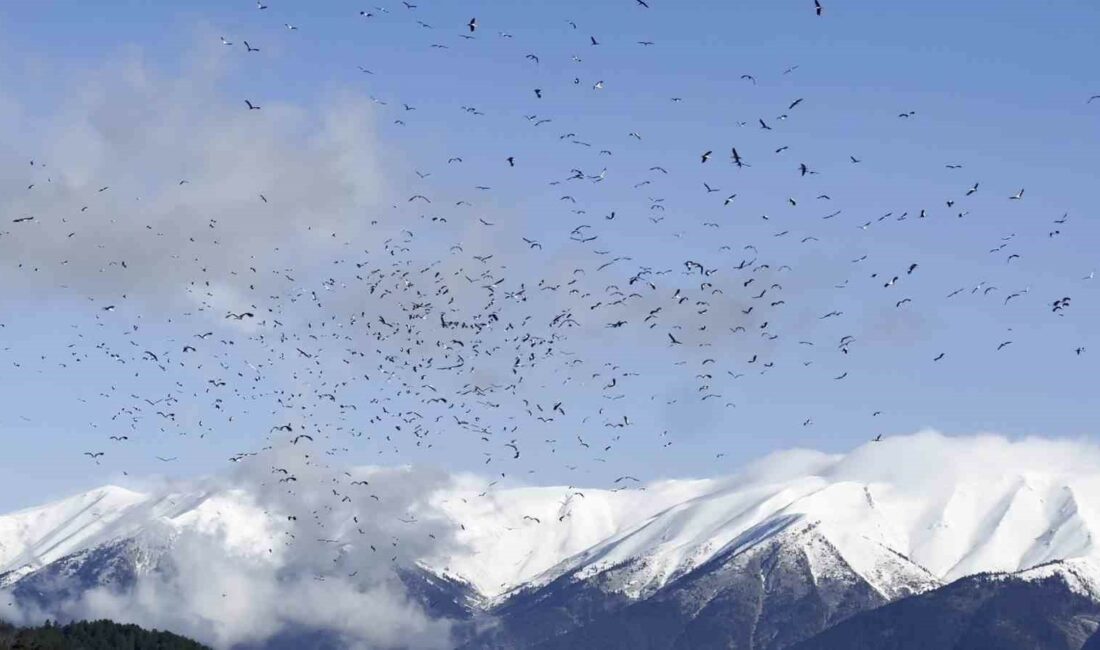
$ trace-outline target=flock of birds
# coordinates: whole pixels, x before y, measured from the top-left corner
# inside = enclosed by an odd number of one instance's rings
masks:
[[[124,392],[107,380],[100,397],[114,409],[109,421],[92,423],[104,436],[83,455],[96,464],[109,461],[113,448],[157,432],[205,438],[246,423],[264,422],[263,440],[227,459],[233,463],[270,464],[270,482],[291,493],[301,489],[302,471],[268,459],[277,450],[291,449],[302,466],[323,467],[368,441],[389,459],[408,459],[448,438],[480,449],[496,486],[532,456],[548,463],[561,451],[602,464],[622,445],[668,447],[672,438],[632,415],[639,402],[681,403],[688,408],[737,409],[737,386],[769,373],[818,372],[822,381],[844,382],[857,367],[849,362],[862,344],[840,308],[814,314],[807,325],[792,315],[799,259],[766,256],[764,244],[723,236],[721,216],[700,224],[670,223],[671,202],[660,194],[670,181],[686,178],[705,198],[717,193],[716,211],[737,209],[739,193],[717,187],[712,176],[747,173],[795,153],[798,147],[780,140],[780,123],[795,121],[814,101],[794,96],[773,115],[737,123],[776,139],[770,148],[728,144],[700,150],[697,159],[655,163],[632,186],[640,205],[595,212],[600,188],[614,175],[615,143],[643,141],[641,132],[584,137],[567,130],[558,138],[573,159],[593,163],[544,180],[561,215],[557,236],[523,235],[485,251],[484,242],[509,236],[500,217],[487,216],[492,186],[478,183],[460,199],[432,186],[432,172],[420,172],[404,203],[393,205],[393,235],[344,249],[358,251],[310,268],[245,261],[230,273],[248,297],[228,311],[215,300],[211,284],[223,280],[204,267],[202,246],[216,246],[222,224],[218,215],[192,225],[180,264],[192,263],[196,275],[183,289],[203,304],[199,314],[175,314],[174,326],[195,325],[184,338],[145,339],[135,316],[142,309],[122,298],[94,307],[97,325],[125,332],[130,345],[118,349],[81,331],[65,363],[78,363],[98,354],[149,386],[170,385],[164,394]],[[915,307],[907,287],[919,281],[925,262],[861,256],[848,260],[859,272],[866,300],[903,310]],[[850,226],[864,230],[882,224],[965,217],[984,188],[974,181],[940,198],[937,206],[897,211]],[[670,267],[651,264],[625,241],[627,234],[648,228],[672,240],[694,239],[698,253]],[[335,471],[323,487],[332,503],[313,510],[356,504],[355,524],[382,498],[365,477]],[[1007,291],[985,280],[956,288],[943,296],[1025,302],[1030,288]],[[443,31],[416,2],[358,12],[364,20],[400,12],[432,35]],[[817,182],[839,161],[787,162],[791,183]],[[763,222],[788,223],[771,234],[810,248],[821,240],[810,228],[764,214]],[[18,240],[46,220],[64,220],[65,214],[12,216],[0,236]],[[780,200],[781,209],[795,210],[803,203],[833,205],[829,191],[807,193],[803,186]],[[462,40],[515,38],[503,30],[485,37],[483,22],[475,18],[450,27]],[[1025,243],[1011,235],[997,239],[989,251],[1011,264],[1027,251]],[[394,113],[393,125],[411,128],[415,105],[374,99],[381,114]],[[27,192],[48,192],[49,168],[35,160]],[[603,92],[605,79],[584,80],[584,60],[574,55],[574,86]],[[570,20],[562,24],[581,47],[600,48],[601,41]],[[256,210],[278,209],[278,188],[255,188]],[[502,175],[525,164],[521,142],[498,162]],[[222,37],[221,44],[261,58],[264,44]],[[1060,294],[1045,303],[1057,317],[1073,312],[1073,296]],[[674,397],[654,388],[653,375],[691,385]],[[566,121],[570,116],[523,114],[532,128]],[[263,120],[264,100],[243,97],[239,110]],[[460,168],[476,152],[454,152],[441,167]],[[544,82],[529,92],[533,105],[557,90]],[[202,191],[188,179],[164,179],[180,191]],[[95,219],[94,196],[81,198],[79,212]],[[1061,236],[1069,217],[1053,219],[1048,238]],[[614,490],[638,484],[638,478],[624,474],[613,481]],[[462,106],[463,117],[482,118],[488,108]],[[817,218],[830,225],[844,218],[839,208]],[[840,165],[863,165],[862,156],[844,153]],[[526,514],[518,525],[552,525]],[[546,65],[537,53],[523,55],[530,66]],[[453,44],[427,39],[422,45],[447,50]],[[758,76],[744,73],[739,82],[755,88]],[[1002,200],[1027,201],[1023,187]],[[1002,351],[1014,342],[1006,337],[991,344]],[[947,352],[937,351],[927,363],[942,363]],[[257,9],[270,15],[278,9],[257,1]],[[1086,347],[1069,342],[1069,350],[1081,357]],[[149,226],[149,236],[163,236],[162,225]],[[825,9],[815,0],[809,10],[821,17]],[[897,119],[912,120],[917,112],[905,110]],[[797,417],[802,426],[813,426],[813,417]],[[850,291],[847,279],[834,290]],[[155,456],[167,464],[179,457]]]

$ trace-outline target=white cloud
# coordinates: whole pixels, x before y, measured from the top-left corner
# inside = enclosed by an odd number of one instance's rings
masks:
[[[366,215],[386,200],[378,146],[373,129],[373,106],[366,98],[345,94],[308,108],[271,100],[255,111],[220,88],[227,74],[216,65],[197,66],[178,76],[165,76],[136,56],[109,63],[71,85],[64,101],[43,112],[0,94],[0,104],[19,107],[0,111],[0,126],[7,132],[34,139],[20,155],[9,157],[0,179],[0,213],[36,217],[32,223],[0,223],[0,259],[35,271],[8,275],[14,283],[39,291],[64,286],[79,296],[122,301],[122,296],[183,304],[186,290],[201,304],[207,301],[205,282],[216,280],[223,285],[218,299],[244,293],[273,269],[309,263],[318,251],[341,244],[363,231]]]

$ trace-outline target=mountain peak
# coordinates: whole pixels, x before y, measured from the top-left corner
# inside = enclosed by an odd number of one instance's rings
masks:
[[[665,481],[616,490],[567,487],[519,487],[489,490],[478,480],[461,476],[418,506],[454,523],[453,543],[432,546],[419,565],[441,576],[468,583],[490,601],[561,579],[582,580],[630,565],[630,580],[616,581],[625,597],[644,598],[722,554],[745,551],[795,526],[812,526],[855,573],[888,599],[982,572],[1019,572],[1057,560],[1100,559],[1092,532],[1100,521],[1100,461],[1093,448],[1033,439],[1012,442],[995,436],[952,438],[930,432],[865,444],[847,454],[825,454],[802,450],[772,455],[726,478]],[[265,555],[285,521],[263,509],[244,488],[200,489],[188,492],[147,495],[117,486],[106,486],[50,504],[0,516],[0,573],[8,582],[62,557],[113,541],[152,535],[168,540],[180,531],[217,532],[234,551]]]

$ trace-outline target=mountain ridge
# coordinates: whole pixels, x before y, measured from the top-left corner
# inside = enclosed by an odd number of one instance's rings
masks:
[[[487,491],[480,481],[466,477],[430,494],[417,508],[449,522],[454,532],[453,544],[441,544],[419,560],[419,566],[448,579],[468,582],[489,602],[499,601],[515,590],[549,583],[565,574],[581,580],[625,561],[643,559],[645,567],[622,589],[633,599],[650,594],[735,544],[749,544],[781,523],[798,520],[816,523],[855,570],[889,598],[895,586],[875,566],[900,558],[929,574],[928,587],[985,571],[1021,571],[1056,559],[1100,558],[1093,530],[1100,530],[1100,495],[1100,471],[1072,475],[1059,468],[1042,473],[1023,463],[940,480],[892,478],[876,467],[876,454],[885,464],[928,447],[928,436],[917,435],[863,446],[843,456],[821,454],[792,461],[781,457],[782,470],[769,475],[753,467],[726,478],[660,481],[635,488],[613,490],[566,487],[518,487]],[[108,486],[0,517],[0,586],[77,551],[108,542],[137,537],[168,539],[182,531],[219,532],[234,552],[268,554],[270,537],[287,528],[284,513],[268,512],[242,488],[199,489],[188,492],[145,494],[115,486]],[[935,436],[932,443],[947,442],[948,451],[960,442]],[[944,455],[943,449],[923,455]]]
[[[1094,543],[1100,510],[1100,467],[1054,454],[1036,459],[1027,443],[923,434],[870,444],[843,455],[798,452],[777,455],[724,478],[659,481],[627,488],[527,487],[491,488],[480,478],[459,475],[404,506],[377,515],[396,519],[389,531],[420,531],[432,539],[399,573],[407,596],[431,616],[454,621],[456,644],[467,648],[648,647],[658,650],[730,645],[758,650],[783,650],[850,619],[928,594],[931,602],[962,580],[981,576],[974,599],[994,598],[985,592],[1030,593],[1028,584],[1057,578],[1056,596],[1079,609],[1100,600],[1100,551]],[[240,485],[213,487],[209,481],[196,490],[146,494],[110,486],[0,517],[0,585],[43,607],[108,583],[116,588],[168,567],[165,560],[181,536],[194,533],[214,539],[219,553],[278,569],[297,524],[285,501],[264,500]],[[317,541],[345,555],[365,538],[337,522]],[[370,565],[347,565],[351,576]],[[633,635],[614,634],[629,625]]]

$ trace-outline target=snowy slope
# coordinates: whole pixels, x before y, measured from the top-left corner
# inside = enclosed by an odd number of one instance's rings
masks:
[[[1041,581],[1053,577],[1060,577],[1074,593],[1096,601],[1100,603],[1100,566],[1095,561],[1084,559],[1072,559],[1064,561],[1055,561],[1013,574],[996,574],[993,578],[1003,580],[1011,578],[1029,581]]]
[[[766,463],[792,474],[779,480],[758,468],[714,484],[713,490],[678,504],[630,529],[612,536],[532,580],[543,585],[564,575],[581,580],[628,562],[643,569],[634,571],[622,591],[631,597],[643,597],[733,546],[743,550],[763,541],[793,520],[814,523],[850,566],[882,594],[890,598],[923,581],[925,589],[982,571],[1016,572],[1058,559],[1084,559],[1100,564],[1100,554],[1093,531],[1100,530],[1100,464],[1084,458],[1029,454],[1025,443],[1008,443],[998,438],[947,439],[932,433],[867,445],[843,456],[822,456],[793,463],[800,472],[790,473],[791,461],[781,456]]]
[[[632,529],[661,512],[713,489],[714,481],[667,481],[649,485],[645,490],[635,489],[615,491],[558,487],[508,489],[484,494],[479,487],[462,488],[435,496],[436,505],[454,522],[462,526],[456,532],[458,548],[444,548],[438,555],[423,559],[423,565],[431,570],[469,583],[485,596],[493,598],[529,581],[563,561],[612,537]]]
[[[946,438],[935,434],[919,434],[868,444],[842,456],[801,451],[775,455],[724,479],[667,481],[619,491],[565,487],[487,489],[471,478],[458,478],[450,488],[435,494],[423,508],[440,510],[455,523],[457,545],[442,545],[420,562],[426,569],[470,583],[485,597],[499,600],[519,588],[536,588],[559,578],[582,580],[629,564],[629,572],[609,583],[628,597],[644,597],[719,555],[748,550],[795,526],[810,526],[851,569],[888,600],[979,572],[1017,572],[1059,559],[1079,560],[1082,566],[1100,566],[1094,531],[1100,530],[1100,457],[1054,441],[1012,442],[993,437]],[[240,491],[152,497],[110,486],[41,507],[0,516],[0,572],[10,582],[62,557],[115,540],[137,537],[161,544],[188,528],[221,533],[230,552],[265,555],[282,526]],[[827,575],[832,566],[813,568]]]
[[[0,585],[9,584],[30,573],[68,556],[120,540],[135,539],[147,545],[167,544],[180,531],[188,529],[222,535],[228,553],[244,553],[262,557],[267,551],[271,537],[276,534],[275,522],[258,508],[246,494],[236,491],[213,494],[200,493],[151,496],[114,486],[107,486],[47,505],[23,510],[0,517]]]

